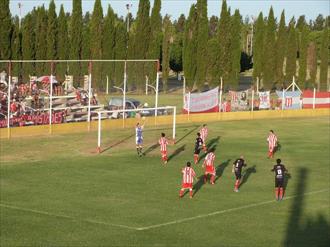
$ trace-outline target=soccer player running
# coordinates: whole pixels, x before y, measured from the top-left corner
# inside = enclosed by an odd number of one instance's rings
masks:
[[[275,172],[275,196],[276,200],[282,200],[284,195],[284,176],[287,171],[288,173],[288,171],[282,163],[281,165],[281,159],[277,159],[276,162],[277,164],[272,167],[274,168],[270,171]]]
[[[195,143],[194,158],[194,163],[197,164],[199,160],[199,155],[201,150],[203,146],[203,141],[199,132],[198,131],[197,136]]]
[[[236,180],[235,184],[234,189],[235,192],[239,192],[239,187],[241,182],[242,172],[242,168],[246,166],[246,164],[243,156],[240,156],[240,158],[236,159],[234,163],[233,164],[232,172],[235,174]]]
[[[190,198],[194,197],[193,196],[193,189],[192,191],[194,176],[195,178],[196,174],[192,167],[190,162],[187,162],[186,167],[183,168],[181,172],[182,172],[182,186],[179,194],[180,198],[182,198],[184,194],[184,190],[187,189],[189,189]]]
[[[169,143],[166,137],[165,138],[165,133],[161,133],[161,137],[158,142],[160,146],[161,155],[162,157],[162,161],[165,163],[163,164],[167,164],[168,160],[167,153],[167,146]]]
[[[268,158],[273,158],[276,148],[278,143],[277,136],[275,135],[273,130],[270,130],[269,133],[269,135],[267,139],[268,143],[268,148],[269,146],[268,153]]]
[[[137,153],[141,158],[142,156],[143,139],[143,131],[144,125],[141,126],[139,122],[136,125],[135,129],[136,133],[136,147]]]
[[[206,141],[208,134],[208,129],[206,124],[203,124],[203,125],[199,132],[200,134],[200,136],[203,141],[203,151],[206,152],[207,152]]]
[[[208,176],[210,173],[210,182],[213,186],[215,183],[214,184],[215,178],[215,170],[214,163],[215,157],[214,150],[212,149],[210,150],[209,150],[207,155],[206,156],[203,164],[203,168],[205,168],[204,177],[204,183],[208,182],[207,181]]]

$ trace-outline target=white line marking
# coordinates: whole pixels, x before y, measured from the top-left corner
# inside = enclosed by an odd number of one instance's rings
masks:
[[[65,215],[49,213],[49,212],[24,208],[7,204],[0,203],[0,207],[4,207],[6,208],[34,213],[48,216],[64,218],[76,221],[80,221],[89,223],[109,226],[123,228],[133,230],[142,231],[151,229],[185,222],[190,221],[197,219],[226,213],[236,211],[243,209],[255,207],[268,204],[275,203],[275,200],[271,200],[262,202],[259,203],[255,203],[239,207],[217,211],[208,214],[204,214],[178,220],[168,222],[160,224],[152,225],[144,227],[134,227],[123,225],[110,223],[99,221],[88,219],[81,219],[74,217]],[[287,196],[282,200],[287,200],[298,197],[303,196],[311,195],[329,191],[329,189],[320,190],[309,192],[299,195]]]
[[[3,207],[11,209],[29,212],[38,214],[50,216],[55,217],[70,219],[70,220],[86,222],[95,224],[99,224],[104,225],[117,227],[129,229],[133,230],[137,230],[137,228],[135,227],[126,226],[126,225],[115,224],[99,221],[88,219],[80,219],[75,217],[64,215],[59,214],[55,214],[44,211],[29,209],[21,207],[11,205],[0,203],[0,207]]]
[[[141,231],[150,229],[157,228],[170,225],[177,224],[197,219],[226,213],[236,211],[243,209],[260,206],[263,205],[278,202],[274,200],[270,200],[270,201],[261,202],[259,203],[255,203],[243,206],[214,212],[208,214],[204,214],[192,217],[182,219],[168,222],[160,224],[152,225],[150,226],[137,228],[137,230]],[[325,190],[314,191],[305,193],[301,195],[295,195],[286,197],[282,200],[286,200],[301,196],[303,196],[320,193],[324,192],[329,191],[329,189],[325,189]]]

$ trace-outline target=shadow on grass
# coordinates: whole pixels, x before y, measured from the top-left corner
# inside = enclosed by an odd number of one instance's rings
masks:
[[[176,141],[176,144],[180,142],[189,135],[195,131],[196,131],[196,129],[200,126],[194,126],[191,130],[179,139]]]
[[[330,240],[330,226],[326,216],[319,213],[317,217],[310,217],[306,219],[302,220],[305,205],[305,201],[304,194],[306,189],[306,185],[308,180],[308,170],[305,168],[300,168],[296,177],[298,181],[295,190],[295,194],[296,196],[293,201],[289,212],[291,212],[288,222],[285,239],[283,245],[283,246],[288,247],[300,247],[304,246],[309,247],[313,246],[314,247],[329,246]]]
[[[123,139],[117,142],[102,150],[101,153],[105,152],[110,149],[123,143],[134,136],[135,136],[135,134],[131,134],[133,135],[130,135]]]
[[[196,195],[204,184],[204,174],[200,176],[199,175],[197,183],[194,184],[193,189],[194,193],[193,194],[194,197]]]
[[[256,167],[256,165],[253,166],[249,167],[245,170],[245,171],[243,175],[243,177],[242,182],[241,182],[239,187],[241,188],[248,180],[252,173],[256,173],[257,172]]]
[[[185,146],[186,146],[185,144],[183,145],[178,148],[170,155],[169,154],[168,161],[169,161],[174,158],[174,157],[178,155],[185,150]]]
[[[218,165],[218,167],[216,167],[216,175],[215,182],[221,177],[225,169],[229,164],[231,160],[232,159],[227,159],[229,160],[225,161]]]
[[[149,148],[145,150],[142,154],[144,156],[156,149],[159,145],[158,143],[154,144],[152,146],[148,147]]]
[[[220,136],[218,136],[214,138],[209,141],[206,146],[207,146],[207,150],[212,150],[214,152],[216,149],[220,139]],[[207,152],[203,152],[203,154],[199,157],[199,161],[205,158],[207,154]]]

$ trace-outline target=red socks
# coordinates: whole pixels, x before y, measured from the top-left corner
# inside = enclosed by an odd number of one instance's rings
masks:
[[[198,162],[198,154],[194,154],[194,163],[197,164]]]
[[[190,197],[191,199],[193,196],[193,191],[191,190],[189,191]]]
[[[235,190],[238,190],[240,184],[240,180],[236,180],[235,185]]]
[[[179,195],[181,198],[183,196],[184,190],[180,190]]]
[[[279,199],[282,200],[283,198],[284,193],[284,189],[281,187],[279,190]]]
[[[279,198],[279,188],[276,187],[275,190],[275,197],[277,201]]]
[[[210,180],[211,184],[214,184],[215,176],[213,175],[212,174]]]

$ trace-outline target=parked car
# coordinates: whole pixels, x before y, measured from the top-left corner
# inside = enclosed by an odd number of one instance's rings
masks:
[[[143,105],[140,104],[142,103],[138,100],[130,98],[127,98],[126,101],[125,109],[141,109],[141,111],[137,111],[127,112],[125,114],[125,118],[135,117],[137,113],[141,115],[142,116],[154,116],[155,114],[155,110],[144,110],[144,108],[149,108],[148,104],[146,103]],[[110,110],[119,110],[123,109],[123,98],[119,97],[115,97],[110,99],[107,109]],[[117,119],[118,118],[122,118],[122,113],[119,111],[111,114],[110,117],[113,118]],[[159,110],[157,111],[158,115],[167,115],[167,114],[166,110]]]

